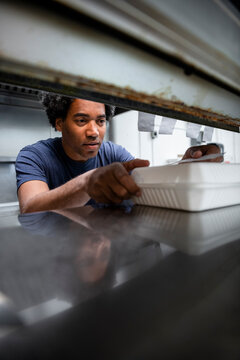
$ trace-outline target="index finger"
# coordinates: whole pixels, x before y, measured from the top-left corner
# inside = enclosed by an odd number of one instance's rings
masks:
[[[129,172],[135,168],[140,167],[145,167],[149,166],[149,162],[148,160],[138,159],[139,158],[131,160],[130,161],[124,162],[122,164],[128,172]]]

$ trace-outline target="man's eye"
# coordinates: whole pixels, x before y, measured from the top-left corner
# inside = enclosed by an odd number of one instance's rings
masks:
[[[76,122],[78,125],[82,125],[86,124],[86,119],[77,119]]]
[[[99,119],[98,122],[99,125],[103,126],[106,122],[106,120],[104,119]]]

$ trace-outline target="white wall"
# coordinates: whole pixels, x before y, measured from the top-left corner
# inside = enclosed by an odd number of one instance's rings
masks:
[[[56,132],[51,128],[44,110],[39,109],[35,108],[25,107],[6,105],[0,105],[0,156],[16,157],[19,151],[26,145],[28,145],[40,140],[61,135],[60,133]]]
[[[187,123],[183,121],[177,120],[173,135],[168,135],[158,134],[157,138],[152,139],[150,133],[138,131],[138,111],[128,111],[114,117],[111,124],[111,139],[112,141],[125,147],[133,156],[148,159],[152,166],[163,165],[181,159],[186,150],[190,145],[191,141],[186,136],[186,127]],[[214,129],[213,137],[211,142],[218,142],[223,144],[225,149],[225,162],[240,163],[240,134],[218,129]]]
[[[214,132],[212,141],[215,142],[222,143],[224,146],[225,156],[224,154],[225,162],[237,163],[240,163],[240,134],[224,130],[219,129],[215,129]]]
[[[181,158],[185,151],[190,145],[190,139],[186,137],[186,122],[178,120],[174,130],[173,135],[165,135],[159,134],[157,138],[152,139],[150,133],[144,132],[139,132],[137,124],[138,120],[138,111],[128,111],[114,117],[110,125],[110,140],[116,143],[123,145],[133,156],[143,158],[150,160],[151,165],[161,165]],[[40,109],[20,106],[8,105],[0,105],[0,156],[16,157],[21,148],[36,141],[52,137],[61,136],[61,133],[57,132],[50,126],[44,110]],[[225,150],[225,160],[234,163],[240,163],[240,134],[235,133],[219,129],[214,129],[212,142],[219,142],[224,144]],[[108,133],[105,138],[108,139]]]
[[[153,140],[151,136],[151,133],[138,131],[138,111],[129,111],[114,117],[111,124],[111,139],[112,141],[125,147],[133,156],[148,159],[152,166],[162,165],[167,163],[170,161],[174,161],[180,159],[186,150],[190,145],[190,139],[185,136],[186,132],[185,128],[186,124],[185,122],[178,120],[174,130],[173,135],[168,135],[160,134]]]

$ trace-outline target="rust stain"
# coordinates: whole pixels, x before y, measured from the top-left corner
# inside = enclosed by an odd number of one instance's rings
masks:
[[[204,110],[198,107],[194,106],[188,106],[182,102],[178,100],[167,100],[158,96],[148,95],[144,93],[137,92],[128,88],[119,88],[113,85],[105,84],[95,81],[91,80],[81,79],[81,82],[78,78],[77,85],[84,89],[90,89],[96,91],[102,92],[110,95],[117,96],[121,98],[126,98],[129,100],[135,101],[152,105],[182,113],[188,114],[194,117],[205,119],[213,122],[217,122],[222,121],[225,123],[235,127],[240,126],[240,119],[232,119],[214,112],[211,108]],[[163,96],[164,92],[160,95]]]
[[[38,61],[37,64],[38,65],[41,67],[48,67],[48,62],[41,60],[42,61]]]
[[[81,77],[75,77],[71,75],[48,69],[34,66],[26,66],[26,65],[9,61],[1,62],[0,70],[4,74],[0,76],[3,78],[5,73],[15,75],[17,80],[18,76],[26,77],[24,85],[45,91],[56,92],[75,97],[79,90],[85,90],[90,92],[94,92],[132,101],[143,104],[151,105],[156,107],[156,112],[167,111],[174,113],[176,118],[182,119],[186,120],[186,115],[190,120],[188,121],[196,122],[222,128],[227,128],[239,132],[240,126],[240,118],[230,118],[224,115],[214,112],[211,108],[207,109],[202,109],[196,106],[189,106],[178,100],[173,94],[170,100],[163,97],[169,94],[169,88],[168,86],[166,95],[164,91],[155,95],[150,95],[140,92],[135,91],[128,86],[124,88],[94,80]],[[48,82],[47,86],[43,85],[42,81]]]

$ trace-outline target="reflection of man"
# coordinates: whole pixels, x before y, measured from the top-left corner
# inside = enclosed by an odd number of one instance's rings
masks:
[[[85,283],[94,283],[98,281],[103,278],[106,272],[110,259],[111,242],[108,238],[102,235],[96,233],[92,235],[85,239],[85,240],[77,254],[76,262],[76,266],[79,278]]]
[[[70,267],[74,265],[75,273],[82,283],[89,284],[99,282],[104,278],[109,267],[111,254],[111,242],[109,238],[95,231],[89,227],[83,226],[79,220],[78,223],[60,215],[52,212],[41,212],[39,213],[25,214],[19,216],[19,220],[22,226],[31,233],[35,235],[39,235],[43,236],[42,244],[46,243],[43,239],[47,238],[49,244],[55,243],[55,246],[48,246],[48,250],[53,252],[51,254],[52,262],[55,257],[57,262],[64,256],[65,269],[68,262]],[[58,239],[56,244],[54,239]]]
[[[122,147],[111,142],[103,142],[106,129],[106,120],[111,117],[110,107],[100,103],[79,99],[74,99],[53,95],[47,95],[43,100],[51,125],[62,133],[62,138],[49,139],[24,148],[20,151],[16,163],[16,167],[18,194],[21,212],[32,212],[73,207],[85,205],[91,198],[98,202],[107,203],[120,203],[134,195],[140,197],[140,189],[129,174],[130,171],[137,167],[149,166],[149,161],[136,159]],[[196,157],[220,151],[215,145],[203,147],[193,154],[186,152],[186,157]]]

